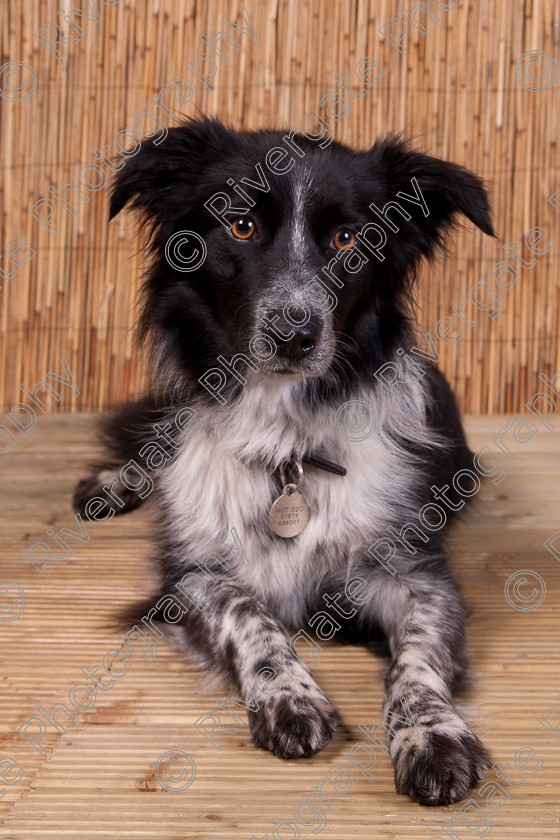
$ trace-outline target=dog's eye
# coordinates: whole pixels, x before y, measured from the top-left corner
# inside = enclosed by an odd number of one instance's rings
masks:
[[[356,243],[356,236],[354,232],[347,228],[341,228],[334,234],[333,239],[330,244],[332,247],[338,250],[342,250],[350,248]]]
[[[254,235],[256,228],[255,223],[250,219],[245,217],[241,217],[232,224],[231,231],[234,237],[242,240],[246,240],[250,238]]]

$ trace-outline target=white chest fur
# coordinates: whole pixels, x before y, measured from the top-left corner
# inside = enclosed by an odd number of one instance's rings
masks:
[[[231,529],[235,528],[249,561],[247,566],[235,563],[235,577],[266,600],[278,603],[293,598],[294,589],[307,593],[329,569],[348,567],[354,553],[365,550],[395,519],[395,509],[404,514],[413,501],[409,498],[413,469],[405,453],[394,442],[386,430],[403,431],[402,424],[416,424],[422,434],[424,407],[422,390],[416,383],[405,401],[402,392],[392,395],[391,391],[374,401],[371,392],[360,394],[361,401],[370,403],[376,426],[366,439],[350,441],[335,423],[337,407],[322,407],[304,415],[298,412],[297,385],[290,383],[273,386],[267,382],[247,387],[237,404],[209,414],[197,430],[186,435],[176,459],[162,474],[161,490],[168,523],[175,540],[185,546],[186,557],[205,558],[221,543],[232,544]],[[319,452],[348,469],[344,477],[311,467],[305,467],[302,491],[312,511],[308,525],[297,537],[286,539],[278,538],[269,527],[268,512],[278,494],[271,479],[272,467],[288,457],[292,451]]]

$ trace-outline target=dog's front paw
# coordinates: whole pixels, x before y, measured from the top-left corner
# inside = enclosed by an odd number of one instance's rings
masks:
[[[425,805],[444,805],[463,799],[481,779],[485,771],[490,767],[491,759],[487,750],[477,737],[466,726],[463,732],[451,734],[428,728],[420,727],[417,735],[407,734],[406,738],[394,740],[391,746],[391,756],[394,764],[396,789],[398,793],[408,795],[414,800]]]
[[[264,700],[257,712],[249,711],[249,719],[253,743],[258,747],[269,750],[276,756],[282,758],[292,758],[312,755],[326,747],[330,741],[341,719],[339,713],[317,686],[316,691],[311,694],[298,694],[282,691]]]

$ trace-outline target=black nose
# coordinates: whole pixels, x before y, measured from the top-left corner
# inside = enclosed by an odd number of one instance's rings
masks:
[[[277,348],[276,357],[292,361],[300,361],[311,353],[319,340],[321,329],[321,320],[312,314],[306,323],[299,325],[295,324],[295,320],[302,321],[306,315],[303,310],[296,310],[292,307],[289,314],[292,320],[288,321],[282,311],[270,314],[269,327],[266,332],[273,340]]]

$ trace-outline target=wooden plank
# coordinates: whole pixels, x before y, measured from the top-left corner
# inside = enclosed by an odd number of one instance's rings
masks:
[[[202,714],[219,712],[220,690],[205,688],[198,671],[165,644],[158,644],[157,656],[150,662],[135,661],[122,677],[62,733],[48,726],[42,756],[16,732],[42,706],[69,702],[70,688],[86,681],[81,666],[100,666],[106,652],[121,649],[122,634],[107,626],[116,612],[149,592],[154,576],[150,563],[150,518],[146,509],[88,527],[90,538],[65,565],[52,567],[52,580],[45,580],[23,555],[30,546],[73,522],[70,498],[75,481],[84,474],[84,463],[94,455],[92,418],[85,415],[48,415],[37,424],[35,442],[20,442],[4,460],[0,499],[3,516],[0,550],[0,580],[17,581],[27,592],[27,611],[13,623],[0,622],[0,756],[13,756],[26,773],[0,800],[4,824],[0,836],[17,840],[126,840],[146,838],[150,840],[247,840],[272,835],[276,821],[293,819],[292,808],[360,738],[359,722],[373,723],[379,719],[382,700],[381,662],[362,650],[326,644],[324,661],[314,670],[318,682],[341,711],[345,725],[328,749],[309,760],[283,761],[252,747],[246,728],[221,737],[221,750],[215,749],[193,725]],[[493,839],[558,838],[560,743],[538,721],[539,715],[558,702],[559,562],[542,544],[558,529],[560,433],[542,431],[512,456],[504,482],[484,484],[471,515],[452,533],[452,566],[469,608],[468,635],[476,687],[460,708],[490,748],[495,761],[504,766],[523,747],[532,747],[544,763],[521,787],[509,789],[512,796],[501,810],[483,809],[493,821]],[[423,808],[395,793],[389,759],[379,754],[372,782],[362,778],[348,793],[339,793],[325,811],[324,837],[333,840],[382,838],[423,840],[442,835],[441,829],[460,807]],[[526,613],[513,609],[503,596],[507,577],[524,568],[538,572],[546,582],[546,597],[540,608]],[[168,750],[187,751],[196,763],[196,779],[185,791],[165,790],[154,777],[155,761]],[[468,418],[469,442],[474,449],[487,444],[507,417]],[[469,829],[456,824],[460,839]],[[301,837],[313,836],[309,828],[301,830]],[[472,800],[485,806],[477,792]]]

